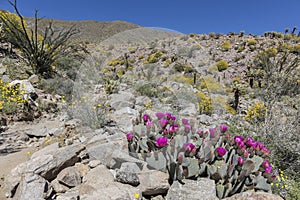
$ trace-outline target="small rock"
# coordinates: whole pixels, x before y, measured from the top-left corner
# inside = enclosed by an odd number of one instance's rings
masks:
[[[134,173],[138,173],[142,171],[141,170],[136,163],[127,162],[123,162],[125,163],[122,163],[120,168],[119,171]]]
[[[31,75],[28,79],[30,83],[35,84],[39,82],[39,77],[37,75],[33,74],[34,75]]]
[[[253,200],[282,200],[284,199],[279,196],[274,194],[263,192],[254,192],[249,191],[241,193],[240,193],[224,199],[225,200]]]
[[[194,200],[200,200],[198,199],[205,200],[219,200],[216,196],[215,182],[212,180],[204,178],[199,179],[201,180],[191,180],[187,179],[183,180],[184,184],[180,183],[177,181],[174,182],[170,188],[166,197],[167,200],[187,200],[185,199]]]
[[[99,160],[93,160],[89,162],[88,165],[90,168],[94,168],[101,164],[101,161]]]
[[[79,198],[79,192],[77,188],[74,188],[69,190],[65,193],[61,194],[55,198],[57,199],[55,200],[78,200]]]
[[[77,163],[76,162],[75,167],[78,172],[80,176],[81,177],[85,176],[90,170],[89,166],[86,165],[81,163]]]
[[[117,171],[115,180],[122,183],[127,184],[134,186],[138,186],[140,184],[138,176],[134,173],[122,171]]]
[[[142,192],[143,195],[158,195],[162,194],[162,195],[166,194],[170,186],[168,182],[168,174],[164,173],[160,171],[154,170],[151,170],[147,171],[143,171],[137,174],[140,181],[140,185],[138,187]]]
[[[69,187],[73,187],[78,186],[81,182],[81,177],[75,166],[71,166],[73,167],[68,167],[62,170],[57,176],[57,178],[58,182],[62,183],[67,186]]]
[[[66,186],[60,183],[59,182],[57,179],[54,179],[51,183],[52,188],[53,188],[56,193],[64,193],[68,190],[70,189]]]

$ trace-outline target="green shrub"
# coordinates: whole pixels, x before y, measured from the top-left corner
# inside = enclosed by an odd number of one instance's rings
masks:
[[[225,61],[225,60],[221,60],[217,62],[216,65],[219,71],[221,71],[226,70],[229,66],[228,62]]]
[[[220,45],[222,46],[220,46],[222,51],[228,51],[231,47],[231,45],[229,41],[225,41]]]
[[[248,39],[247,44],[248,46],[255,45],[257,44],[257,40],[253,39],[249,40]]]

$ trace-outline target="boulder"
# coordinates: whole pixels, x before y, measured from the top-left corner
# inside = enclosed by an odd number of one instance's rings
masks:
[[[117,171],[116,175],[115,180],[121,183],[128,184],[134,186],[138,186],[140,183],[139,179],[136,173],[133,173],[125,171]]]
[[[60,183],[59,182],[57,179],[55,179],[51,182],[51,186],[56,193],[64,193],[69,190],[69,187],[66,186]]]
[[[116,110],[123,109],[121,108],[127,107],[134,108],[135,98],[133,94],[128,92],[120,91],[119,93],[115,94],[111,94],[109,97],[111,100],[110,106]]]
[[[68,167],[64,169],[58,174],[56,180],[57,178],[58,182],[63,184],[69,187],[74,187],[79,185],[80,183],[81,185],[81,179],[80,175],[75,166],[71,166],[73,167]]]
[[[240,193],[224,199],[225,200],[253,200],[282,200],[284,199],[279,196],[274,194],[263,192],[254,192],[249,191],[241,193]]]
[[[218,200],[217,196],[216,198],[216,193],[215,184],[213,180],[204,178],[202,178],[198,180],[191,180],[187,179],[183,180],[183,184],[178,182],[179,181],[175,181],[170,188],[166,197],[166,200],[187,200],[185,199],[194,200],[200,200],[198,199],[205,200]]]
[[[131,186],[127,184],[123,184],[114,181],[113,175],[104,165],[100,165],[95,168],[91,169],[86,176],[83,177],[83,184],[79,188],[79,194],[81,200],[88,200],[99,199],[103,200],[122,199],[134,199],[135,195],[142,196],[138,188]]]
[[[169,178],[168,174],[160,171],[154,170],[150,170],[146,171],[143,171],[137,174],[140,182],[140,184],[138,187],[141,191],[143,195],[148,195],[150,196],[155,195],[153,196],[158,195],[162,194],[162,195],[166,194],[170,186],[168,182],[168,178]]]
[[[61,194],[55,198],[57,199],[55,200],[78,200],[79,198],[79,192],[77,188],[73,188],[69,190],[65,193]]]
[[[49,189],[49,184],[47,180],[36,174],[33,174],[29,173],[31,174],[26,174],[25,176],[21,178],[21,181],[19,185],[13,198],[13,200],[23,200],[34,199],[39,200],[44,199],[48,196],[47,193]]]
[[[55,150],[51,151],[50,150],[45,154],[40,153],[40,156],[35,156],[30,160],[15,167],[7,177],[5,181],[7,192],[7,197],[12,197],[20,182],[22,177],[27,173],[40,175],[41,176],[48,181],[52,181],[58,174],[61,170],[67,167],[72,166],[79,160],[79,153],[85,148],[80,145],[73,145],[65,147]]]

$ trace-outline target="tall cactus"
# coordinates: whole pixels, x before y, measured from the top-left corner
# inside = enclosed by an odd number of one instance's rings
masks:
[[[206,130],[198,129],[186,119],[182,119],[180,123],[174,116],[169,113],[156,113],[157,119],[152,120],[150,116],[146,114],[135,122],[133,132],[127,135],[129,151],[131,155],[146,161],[149,167],[159,170],[168,172],[171,181],[189,178],[207,177],[216,181],[217,194],[220,199],[241,192],[248,190],[263,190],[267,192],[271,190],[270,183],[275,179],[272,173],[272,168],[268,161],[268,155],[270,152],[262,143],[254,141],[251,137],[245,138],[241,136],[233,136],[226,134],[228,127],[224,125]]]

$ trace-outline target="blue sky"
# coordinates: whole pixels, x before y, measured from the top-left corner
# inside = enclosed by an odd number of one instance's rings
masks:
[[[243,29],[247,33],[258,34],[260,35],[268,31],[279,31],[283,32],[286,27],[291,29],[295,26],[300,27],[300,0],[18,0],[18,6],[22,14],[26,16],[33,16],[35,9],[39,10],[39,16],[42,17],[69,20],[89,20],[106,21],[121,20],[147,27],[159,27],[171,29],[184,33],[206,33],[213,32],[218,33],[239,32]],[[12,11],[12,7],[8,4],[7,0],[0,0],[0,9],[8,10]]]

